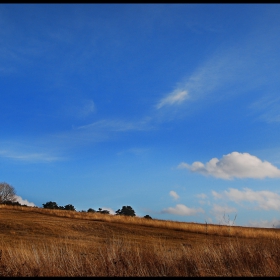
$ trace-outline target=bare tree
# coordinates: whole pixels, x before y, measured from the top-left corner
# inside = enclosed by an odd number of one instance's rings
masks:
[[[15,191],[14,187],[5,182],[1,182],[0,185],[0,203],[7,202],[7,201],[16,202]]]

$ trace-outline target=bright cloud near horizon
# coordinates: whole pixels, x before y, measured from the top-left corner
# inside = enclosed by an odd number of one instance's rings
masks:
[[[270,163],[266,161],[262,161],[258,158],[247,153],[232,152],[232,153],[223,156],[220,160],[216,158],[212,159],[204,165],[203,163],[196,161],[190,165],[183,162],[177,166],[180,168],[185,168],[191,170],[189,171],[200,173],[204,175],[210,175],[215,177],[224,179],[239,178],[249,178],[262,179],[266,177],[274,178],[275,177],[280,178],[280,169]]]
[[[7,182],[15,188],[18,201],[23,204],[40,207],[50,200],[62,206],[72,204],[78,211],[101,208],[109,210],[112,214],[123,206],[131,206],[139,217],[147,215],[159,219],[203,223],[207,222],[232,224],[244,226],[280,227],[279,191],[280,173],[280,100],[279,96],[280,30],[280,4],[27,4],[1,4],[0,9],[1,50],[0,59],[0,103],[1,115],[0,138],[0,182]]]

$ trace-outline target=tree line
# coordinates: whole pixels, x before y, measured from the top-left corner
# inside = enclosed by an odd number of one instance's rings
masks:
[[[16,193],[14,187],[9,184],[5,183],[7,182],[3,182],[1,183],[0,184],[0,204],[12,205],[21,206],[26,206],[28,205],[23,205],[18,202],[16,198]],[[43,204],[42,203],[43,208],[48,209],[55,209],[72,211],[76,211],[75,207],[71,204],[68,204],[64,206],[59,206],[56,202],[50,201]],[[122,208],[115,211],[116,216],[117,215],[132,216],[132,217],[137,215],[136,214],[134,210],[131,206],[122,206]],[[81,212],[96,213],[107,214],[111,214],[108,210],[100,208],[99,207],[97,211],[92,208],[90,208],[86,211],[82,210]],[[144,218],[152,219],[152,217],[148,215],[145,215]]]

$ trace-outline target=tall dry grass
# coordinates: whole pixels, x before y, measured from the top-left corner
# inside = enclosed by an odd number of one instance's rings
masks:
[[[231,226],[212,224],[207,224],[193,223],[173,221],[168,220],[148,219],[143,218],[139,217],[133,217],[118,215],[112,215],[96,213],[78,212],[74,211],[58,210],[48,209],[33,207],[10,206],[6,205],[0,205],[0,209],[3,208],[9,208],[20,209],[21,211],[34,212],[61,217],[65,217],[73,219],[80,219],[96,221],[103,221],[113,223],[133,224],[146,226],[158,228],[162,228],[180,230],[200,234],[204,234],[222,236],[229,236],[251,238],[261,238],[280,239],[280,230],[272,228],[257,228],[251,227]]]
[[[163,242],[156,242],[151,246],[147,247],[122,239],[117,239],[111,238],[103,247],[95,248],[80,247],[76,245],[70,245],[63,241],[51,243],[40,243],[32,244],[19,242],[18,244],[8,245],[1,243],[0,276],[280,276],[280,241],[268,240],[264,242],[259,242],[253,245],[236,240],[232,240],[227,244],[216,245],[209,243],[205,246],[198,248],[186,247],[182,246],[171,249],[168,245]]]
[[[104,231],[104,238],[99,242],[95,242],[93,238],[88,240],[72,239],[66,235],[58,239],[55,235],[47,239],[39,238],[22,238],[3,235],[0,240],[0,276],[280,276],[280,248],[279,229],[267,229],[187,223],[158,220],[152,220],[136,217],[128,217],[60,210],[51,210],[39,208],[3,206],[1,204],[0,208],[16,209],[27,214],[38,213],[53,217],[62,217],[69,218],[74,225],[80,221],[76,219],[122,224],[127,225],[121,229],[126,230],[128,225],[144,225],[148,228],[155,228],[154,234],[164,232],[159,229],[166,228],[174,232],[182,231],[196,233],[197,238],[200,242],[194,246],[190,240],[183,239],[179,241],[166,240],[159,235],[143,235],[141,239],[129,238],[125,235],[116,236],[111,232]],[[12,221],[8,219],[8,224],[1,225],[9,226]],[[34,217],[31,215],[23,215],[27,217]],[[8,227],[6,232],[11,233]],[[59,218],[59,223],[63,222]]]

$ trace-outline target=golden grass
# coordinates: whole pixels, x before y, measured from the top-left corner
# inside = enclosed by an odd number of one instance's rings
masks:
[[[187,231],[188,232],[222,236],[248,237],[249,238],[280,238],[280,233],[279,229],[267,228],[242,227],[238,226],[230,226],[211,224],[207,224],[191,223],[174,221],[164,220],[150,219],[146,219],[138,217],[132,217],[116,215],[109,215],[97,213],[78,212],[74,211],[57,210],[47,209],[32,207],[27,207],[13,206],[14,209],[18,209],[27,212],[38,213],[60,217],[65,217],[73,219],[79,219],[95,221],[99,221],[122,224],[128,224],[141,225],[150,227],[170,229]],[[0,205],[0,209],[11,208],[11,206],[4,205]]]
[[[87,213],[27,207],[17,207],[0,205],[0,276],[278,276],[280,272],[280,246],[279,231],[275,229],[268,229],[198,224],[159,220],[152,220],[136,217],[115,216],[97,213]]]

